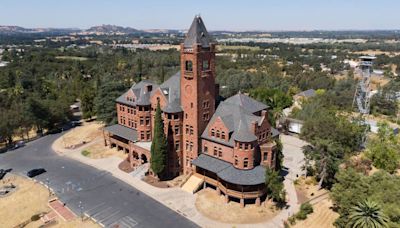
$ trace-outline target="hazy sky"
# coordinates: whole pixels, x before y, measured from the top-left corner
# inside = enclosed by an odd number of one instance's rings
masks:
[[[209,30],[301,30],[324,29],[329,30],[352,29],[400,29],[400,0],[394,0],[264,0],[121,0],[0,0],[0,25],[16,25],[26,27],[72,27],[87,28],[94,25],[111,24],[134,27],[139,29],[156,28],[185,29],[189,26],[195,14],[201,14]]]

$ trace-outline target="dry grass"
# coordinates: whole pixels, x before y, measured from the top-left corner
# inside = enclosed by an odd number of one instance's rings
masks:
[[[242,49],[253,50],[260,50],[260,47],[256,47],[243,45],[221,45],[217,46],[217,48],[218,51],[229,50],[238,50]]]
[[[400,55],[400,52],[392,52],[377,50],[365,50],[363,51],[359,51],[353,52],[353,54],[366,55],[382,55],[382,54],[392,57],[399,55]]]
[[[300,203],[304,203],[304,202],[327,193],[327,190],[323,189],[319,189],[318,184],[315,178],[311,177],[303,178],[305,177],[300,177],[295,185],[296,190]]]
[[[307,219],[302,221],[298,221],[295,223],[297,224],[292,227],[299,228],[325,228],[334,227],[333,223],[339,216],[339,214],[335,212],[331,209],[332,205],[332,202],[328,199],[324,199],[314,205],[313,204],[313,208],[314,212],[308,215]]]
[[[308,216],[306,220],[302,221],[297,220],[295,225],[292,227],[301,228],[307,228],[334,227],[333,223],[340,215],[331,209],[332,203],[329,198],[328,191],[324,189],[319,190],[317,183],[314,178],[310,177],[306,178],[302,177],[297,180],[295,187],[300,203],[304,203],[306,201],[311,200],[310,202],[313,206],[314,212]]]
[[[96,138],[98,137],[102,137],[102,128],[104,125],[98,122],[92,121],[94,122],[85,123],[81,126],[72,129],[62,137],[60,138],[59,143],[61,143],[62,147],[66,148],[70,148],[81,144],[84,142],[87,143],[92,141]]]
[[[48,227],[61,228],[76,228],[80,227],[85,228],[100,228],[101,226],[97,224],[88,218],[84,218],[83,222],[81,219],[82,218],[76,218],[73,220],[69,221],[65,221],[59,217],[56,218],[56,223],[53,225]],[[41,220],[37,220],[39,221],[32,222],[25,226],[27,228],[35,228],[39,227],[44,224],[43,223]]]
[[[49,194],[47,189],[43,186],[35,182],[18,176],[7,174],[6,179],[4,180],[8,180],[7,186],[11,183],[17,186],[18,189],[10,195],[0,199],[0,220],[3,227],[14,227],[25,221],[29,220],[31,216],[39,213],[48,212],[51,210],[47,205],[49,198]],[[2,187],[5,185],[3,181],[0,185]]]
[[[256,223],[266,221],[273,218],[278,212],[273,205],[269,203],[265,205],[258,207],[255,205],[246,205],[245,208],[241,208],[239,203],[235,202],[229,202],[227,205],[224,200],[224,196],[218,196],[215,190],[209,189],[202,189],[198,194],[195,205],[198,210],[205,216],[218,221],[226,223],[235,223],[239,224]]]
[[[6,178],[0,183],[0,187],[11,184],[11,183],[17,186],[17,190],[11,194],[3,198],[0,198],[0,215],[1,227],[14,227],[26,221],[29,221],[32,216],[36,214],[49,212],[52,210],[48,205],[49,196],[48,189],[40,184],[29,179],[14,175],[7,174]],[[88,219],[82,222],[79,218],[67,222],[58,216],[56,219],[57,223],[54,227],[85,227],[91,228],[100,227],[99,225]],[[44,224],[39,220],[27,224],[26,227],[38,227]]]
[[[119,151],[115,148],[111,148],[104,146],[104,142],[101,140],[99,140],[99,141],[85,148],[84,150],[88,151],[90,153],[86,156],[93,159],[97,159],[106,158],[112,156],[116,156],[126,160],[127,157],[127,153],[126,155],[123,151]]]

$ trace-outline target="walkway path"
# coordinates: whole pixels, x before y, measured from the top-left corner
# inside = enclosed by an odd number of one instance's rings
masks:
[[[297,212],[299,208],[297,201],[297,197],[292,178],[297,174],[291,172],[299,169],[299,164],[293,164],[293,160],[289,159],[284,161],[284,166],[289,168],[289,172],[284,182],[288,198],[288,207],[280,212],[277,216],[270,220],[263,223],[255,224],[227,224],[212,220],[202,215],[195,207],[196,195],[194,195],[184,191],[178,187],[163,189],[157,188],[146,183],[140,180],[140,175],[134,175],[123,172],[117,167],[122,160],[122,159],[115,157],[111,157],[100,159],[91,159],[82,155],[81,152],[84,148],[96,142],[96,141],[87,144],[77,149],[71,150],[52,147],[56,151],[63,155],[74,159],[102,170],[108,171],[114,176],[136,188],[156,200],[173,210],[174,210],[202,227],[270,227],[283,227],[283,221],[285,220],[291,215]],[[284,136],[282,139],[284,146],[284,153],[292,147],[285,143],[296,143],[298,142],[289,136]],[[295,153],[299,151],[301,149],[297,149]],[[292,166],[296,167],[290,168]]]

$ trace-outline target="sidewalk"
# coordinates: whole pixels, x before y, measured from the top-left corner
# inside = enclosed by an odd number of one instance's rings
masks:
[[[228,227],[241,227],[245,228],[250,227],[283,227],[282,221],[287,219],[288,215],[292,215],[300,207],[297,204],[297,196],[294,187],[293,181],[288,179],[284,181],[285,188],[288,194],[289,202],[288,201],[289,208],[283,210],[273,219],[263,223],[253,224],[227,224],[212,220],[202,215],[195,207],[196,195],[194,195],[184,191],[178,187],[163,189],[152,186],[146,183],[136,176],[124,172],[119,169],[118,166],[122,159],[117,157],[111,157],[100,159],[91,159],[86,157],[81,154],[81,150],[99,141],[95,140],[77,149],[65,149],[55,148],[53,143],[53,150],[57,152],[62,156],[66,156],[92,166],[98,169],[107,171],[117,178],[127,183],[171,209],[182,215],[202,227]]]

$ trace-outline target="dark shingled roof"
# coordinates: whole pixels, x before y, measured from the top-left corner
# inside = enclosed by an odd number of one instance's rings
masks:
[[[183,111],[181,107],[180,96],[180,72],[178,72],[172,76],[162,84],[161,83],[160,88],[164,95],[167,99],[168,103],[163,109],[164,112],[173,113],[181,112]]]
[[[103,129],[113,134],[128,140],[134,142],[136,142],[138,137],[137,136],[137,131],[133,129],[124,126],[122,125],[116,124],[114,125],[108,126]]]
[[[247,122],[245,118],[241,118],[239,122],[239,125],[237,131],[236,130],[232,136],[233,139],[240,142],[252,142],[257,140],[257,137],[248,130],[248,126]]]
[[[253,114],[269,107],[245,95],[239,93],[239,94],[229,98],[225,101],[221,102],[216,111],[212,117],[206,128],[202,134],[202,138],[207,139],[227,146],[234,147],[234,140],[245,142],[249,142],[254,141],[257,139],[255,135],[250,132],[251,123],[256,120],[260,125],[262,122],[264,117]],[[230,137],[228,142],[208,135],[209,127],[215,122],[218,117],[220,117],[224,124],[229,130]]]
[[[164,112],[173,113],[182,112],[181,104],[180,99],[180,72],[178,72],[171,77],[160,85],[157,84],[148,80],[143,80],[138,83],[133,85],[129,90],[115,100],[119,103],[132,106],[140,105],[142,106],[146,105],[150,105],[150,98],[159,87],[168,101],[167,105],[163,109]],[[126,97],[130,90],[134,93],[137,99],[134,101],[129,101]],[[152,86],[151,92],[146,92],[146,86],[150,85]]]
[[[268,108],[268,106],[263,103],[253,99],[239,92],[239,93],[225,100],[226,103],[229,103],[241,106],[243,108],[251,113],[254,113]]]
[[[119,103],[120,103],[132,106],[141,105],[150,105],[150,93],[152,92],[147,92],[145,88],[150,85],[151,87],[152,85],[152,91],[159,87],[157,84],[151,81],[147,80],[143,80],[138,83],[134,84],[129,90],[130,90],[134,93],[136,97],[136,101],[132,102],[127,100],[126,97],[129,91],[126,92],[115,100]]]
[[[233,184],[244,185],[256,185],[265,183],[265,168],[262,166],[257,166],[250,170],[243,170],[237,169],[231,164],[227,162],[204,154],[200,154],[198,158],[195,159],[191,162],[196,166],[205,169],[217,174],[218,177],[228,182]]]
[[[196,44],[200,44],[201,46],[206,48],[210,46],[211,40],[211,39],[204,24],[202,19],[200,16],[196,16],[193,21],[190,28],[189,28],[188,32],[184,41],[184,47],[187,48],[192,48],[192,46]]]

